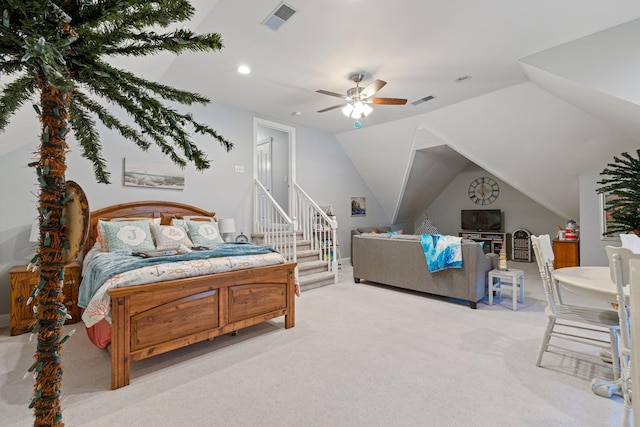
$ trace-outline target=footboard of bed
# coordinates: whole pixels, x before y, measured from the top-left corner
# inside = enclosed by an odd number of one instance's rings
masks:
[[[295,262],[278,265],[248,269],[137,286],[111,289],[112,330],[111,353],[112,365],[111,388],[116,389],[129,384],[131,362],[143,359],[285,315],[285,328],[295,327],[295,311],[294,303],[295,285],[294,276]]]

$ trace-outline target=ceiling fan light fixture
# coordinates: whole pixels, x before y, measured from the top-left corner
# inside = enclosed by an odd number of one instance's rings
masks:
[[[350,117],[354,109],[354,105],[351,103],[347,104],[341,109],[341,110],[346,117]]]
[[[373,110],[370,106],[360,101],[356,101],[353,105],[353,109],[351,113],[351,118],[356,119],[363,118],[369,115]]]

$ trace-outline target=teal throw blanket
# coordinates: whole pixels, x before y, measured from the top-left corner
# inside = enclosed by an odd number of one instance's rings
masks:
[[[421,237],[421,243],[425,256],[429,272],[436,272],[444,269],[453,268],[462,268],[461,238],[447,235],[431,234],[423,234]]]

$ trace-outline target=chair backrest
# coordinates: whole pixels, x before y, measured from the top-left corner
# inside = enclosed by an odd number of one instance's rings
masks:
[[[531,240],[533,249],[539,269],[540,274],[549,306],[552,311],[556,314],[556,304],[561,303],[556,286],[555,285],[552,273],[553,269],[554,256],[549,235],[541,235],[539,236],[531,235]]]
[[[617,284],[617,277],[619,276],[623,286],[627,286],[630,282],[629,269],[629,260],[632,258],[639,258],[640,256],[632,253],[629,249],[622,247],[605,246],[605,249],[609,260],[610,272],[610,276],[612,281]],[[617,255],[617,258],[619,266],[619,270],[612,265],[612,260],[614,255]]]
[[[630,337],[629,314],[627,308],[627,302],[624,293],[624,287],[628,285],[630,281],[629,270],[629,260],[632,258],[640,258],[640,255],[633,254],[629,249],[622,247],[605,246],[605,248],[609,261],[611,279],[616,285],[617,292],[618,312],[621,330],[621,343],[624,348],[629,349],[631,344]]]
[[[548,234],[544,234],[537,237],[537,241],[538,247],[540,254],[541,260],[545,263],[553,267],[554,259],[554,254],[552,246],[550,237]],[[531,239],[533,240],[534,235]]]

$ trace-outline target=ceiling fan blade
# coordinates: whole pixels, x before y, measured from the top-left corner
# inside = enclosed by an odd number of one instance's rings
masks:
[[[383,87],[386,85],[386,82],[381,80],[377,79],[370,84],[361,91],[360,94],[361,98],[367,98],[372,96],[373,95]]]
[[[347,99],[347,96],[340,94],[328,91],[322,90],[318,90],[315,92],[323,94],[340,98],[345,99]]]
[[[349,103],[345,103],[336,105],[320,110],[316,111],[319,113],[325,112],[328,111],[346,106]]]
[[[407,99],[394,98],[371,98],[367,100],[367,102],[375,104],[397,105],[405,105],[407,101]]]

